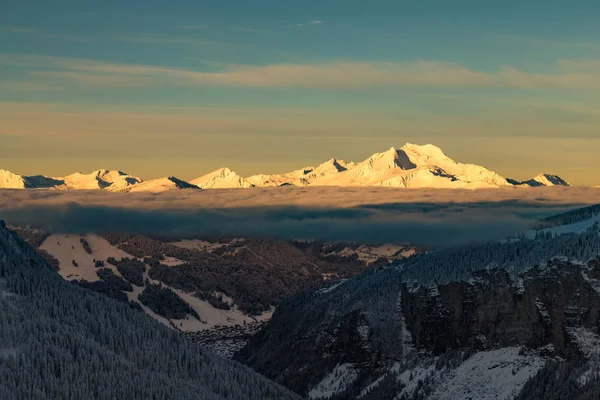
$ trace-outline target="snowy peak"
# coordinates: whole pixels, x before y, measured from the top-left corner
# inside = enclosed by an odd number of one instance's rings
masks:
[[[24,176],[16,174],[6,170],[0,170],[0,188],[22,189],[41,188],[50,188],[64,184],[64,181],[40,175],[32,176]]]
[[[430,144],[422,145],[418,145],[407,143],[401,149],[401,153],[409,160],[410,164],[408,169],[423,167],[430,167],[432,166],[437,168],[455,170],[458,164],[447,156],[439,147]]]
[[[506,186],[508,182],[498,174],[483,167],[475,165],[458,163],[450,158],[439,148],[431,144],[423,145],[417,145],[408,143],[398,150],[393,147],[383,153],[376,153],[364,161],[351,168],[338,174],[316,180],[312,185],[335,186],[375,186],[421,188],[480,188]]]
[[[528,182],[535,182],[539,184],[539,186],[570,186],[570,184],[557,175],[545,174],[539,174],[530,181]],[[534,186],[533,184],[530,186]]]
[[[322,177],[333,175],[345,171],[349,168],[354,167],[354,163],[345,162],[344,160],[338,160],[333,158],[323,163],[314,168],[307,168],[304,170],[308,172],[306,172],[304,178],[307,182],[311,183],[315,180]],[[307,171],[310,169],[310,172]]]
[[[421,161],[423,163],[430,159],[439,161],[448,162],[452,160],[446,156],[444,152],[438,147],[431,144],[419,145],[408,143],[406,143],[401,149],[413,162],[417,161]]]
[[[121,171],[101,169],[101,170],[94,171],[91,175],[95,176],[99,179],[103,181],[111,183],[122,178],[123,177],[129,175]]]
[[[162,178],[146,181],[140,183],[124,189],[120,190],[122,192],[142,192],[157,193],[164,192],[172,190],[195,189],[196,190],[201,189],[197,186],[172,176],[169,177]]]
[[[29,188],[31,187],[24,177],[6,170],[0,169],[0,188],[19,189]]]
[[[346,170],[349,168],[354,167],[354,163],[333,158],[315,167],[305,167],[288,173],[268,175],[262,174],[251,176],[245,179],[253,185],[259,187],[292,186],[308,186],[318,179],[324,177],[337,174]]]
[[[539,187],[564,186],[572,186],[558,175],[546,174],[542,173],[531,179],[526,181],[520,182],[513,179],[506,179],[510,184],[518,186]]]
[[[211,188],[215,189],[220,188],[249,188],[255,186],[228,168],[221,168],[210,173],[190,181],[190,183],[204,189]]]
[[[54,178],[58,181],[62,181],[62,184],[55,185],[57,189],[68,190],[89,190],[106,189],[112,191],[119,190],[142,182],[143,180],[140,178],[132,176],[121,171],[115,170],[100,169],[88,174],[83,174],[79,172],[60,178]]]

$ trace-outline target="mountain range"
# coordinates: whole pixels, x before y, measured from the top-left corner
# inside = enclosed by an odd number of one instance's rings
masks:
[[[457,162],[448,157],[441,149],[431,144],[423,145],[406,144],[400,149],[391,148],[384,152],[374,154],[362,162],[356,163],[339,160],[333,158],[315,167],[308,167],[281,174],[259,174],[244,178],[228,168],[222,168],[187,182],[171,176],[147,181],[120,171],[110,170],[98,170],[88,174],[77,173],[64,177],[24,176],[0,169],[0,188],[27,189],[83,190],[101,189],[116,192],[160,192],[177,189],[203,189],[302,186],[374,186],[408,188],[466,188],[471,189],[516,186],[538,187],[543,186],[569,186],[568,182],[556,175],[541,174],[529,180],[521,182],[503,177],[497,173],[481,166]]]

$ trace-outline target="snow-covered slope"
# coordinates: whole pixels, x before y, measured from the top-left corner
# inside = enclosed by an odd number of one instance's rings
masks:
[[[524,183],[530,186],[570,186],[570,184],[560,177],[556,175],[546,174],[540,174],[530,180],[525,182]]]
[[[163,192],[171,190],[190,189],[201,189],[197,186],[189,183],[174,177],[167,177],[147,181],[119,190],[122,192],[150,192],[154,193]]]
[[[312,184],[318,186],[379,186],[417,188],[429,187],[440,188],[484,188],[506,186],[510,185],[505,178],[494,172],[478,165],[457,163],[445,155],[441,149],[430,144],[421,146],[412,144],[407,144],[397,151],[394,147],[385,152],[375,154],[352,168],[338,174],[316,179]]]
[[[513,179],[506,179],[511,185],[529,187],[539,187],[562,186],[571,186],[569,183],[557,175],[546,174],[542,173],[531,179],[526,181],[521,182]]]
[[[285,186],[289,185],[298,186],[306,186],[312,184],[316,179],[328,176],[336,175],[341,172],[345,171],[349,168],[354,167],[354,163],[332,158],[316,167],[307,167],[287,173],[269,175],[261,174],[251,176],[245,179],[256,187],[264,187]]]
[[[95,265],[96,260],[105,260],[112,257],[118,260],[124,258],[136,258],[110,244],[102,237],[91,234],[84,236],[69,234],[54,234],[47,237],[40,247],[58,260],[60,269],[59,274],[68,281],[83,279],[89,282],[94,282],[99,280],[97,273],[98,269]],[[261,321],[268,320],[272,313],[268,312],[253,317],[245,315],[235,307],[229,310],[216,309],[208,302],[200,299],[175,288],[162,284],[162,285],[171,289],[180,297],[186,301],[201,317],[201,321],[191,317],[185,320],[169,320],[154,313],[147,307],[143,307],[144,311],[154,318],[168,326],[176,326],[178,330],[186,332],[207,330],[217,326],[229,326],[250,323],[257,320]],[[134,291],[127,293],[129,300],[139,303],[138,296],[144,287],[134,287]],[[163,264],[179,265],[184,262],[173,258],[165,258]],[[115,266],[107,262],[102,267],[111,269],[115,275],[122,276]],[[85,251],[81,243],[82,238],[86,240],[89,245],[90,253]],[[146,271],[143,277],[156,285],[160,282],[149,278]]]
[[[56,189],[69,190],[90,190],[103,189],[116,190],[143,182],[142,179],[137,177],[132,176],[117,170],[111,170],[101,169],[88,174],[83,174],[79,172],[63,177],[54,179],[59,181],[63,181],[63,185],[56,185]]]
[[[27,180],[22,176],[11,172],[6,170],[0,170],[0,188],[21,189],[26,188],[30,188],[31,186]]]
[[[91,190],[100,189],[117,190],[140,183],[143,179],[132,176],[120,171],[101,169],[88,174],[83,174],[78,172],[64,177],[59,177],[53,178],[41,175],[29,176],[18,175],[5,170],[0,170],[0,188],[15,188],[19,189],[38,188],[65,190]]]
[[[217,170],[190,181],[190,183],[203,189],[214,188],[214,189],[221,188],[249,188],[254,186],[242,177],[237,174],[229,168],[221,168]]]
[[[65,184],[62,180],[39,175],[33,176],[24,176],[16,174],[6,170],[0,170],[0,188],[22,189],[35,188],[50,188],[55,186]]]

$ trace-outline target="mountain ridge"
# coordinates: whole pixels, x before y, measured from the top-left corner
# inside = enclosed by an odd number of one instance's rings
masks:
[[[31,176],[24,176],[0,169],[0,188],[26,189],[81,190],[94,190],[99,189],[122,192],[160,192],[170,190],[193,189],[217,189],[292,186],[352,186],[365,187],[378,186],[404,188],[463,188],[470,189],[512,187],[523,187],[570,186],[568,182],[557,175],[542,173],[529,180],[521,181],[503,177],[496,172],[479,165],[457,162],[449,157],[438,147],[431,144],[419,145],[408,143],[399,149],[392,147],[386,151],[374,154],[361,162],[355,163],[333,158],[315,167],[307,167],[281,174],[260,174],[244,177],[225,167],[210,172],[190,181],[185,181],[171,176],[147,181],[117,170],[98,170],[86,175],[78,172],[64,177],[52,178],[41,175]]]

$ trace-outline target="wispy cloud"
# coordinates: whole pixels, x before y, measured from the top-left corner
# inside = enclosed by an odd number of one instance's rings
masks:
[[[581,91],[600,90],[600,69],[586,72],[566,70],[555,73],[534,73],[522,71],[509,67],[504,67],[501,72],[499,77],[502,83],[507,86],[525,89],[544,89],[567,90],[577,90]]]
[[[287,25],[288,28],[296,28],[303,27],[307,25],[319,25],[324,23],[323,21],[319,20],[312,20],[305,23],[301,23],[291,24]]]
[[[234,31],[245,32],[254,33],[259,32],[263,32],[266,30],[262,29],[254,28],[247,27],[233,26],[229,28]]]
[[[213,40],[196,37],[174,36],[158,34],[144,33],[121,38],[126,42],[137,43],[180,45],[189,46],[201,46],[221,44],[223,42],[218,42]]]
[[[381,87],[428,87],[445,88],[500,87],[527,89],[590,91],[600,90],[600,61],[592,60],[577,61],[567,60],[558,61],[555,72],[546,73],[524,71],[511,67],[502,67],[497,72],[481,71],[452,63],[427,61],[405,62],[362,62],[334,61],[308,64],[294,63],[282,63],[257,66],[253,65],[219,64],[217,70],[207,71],[162,66],[114,63],[81,59],[28,55],[0,55],[0,63],[23,66],[39,76],[45,71],[70,72],[73,80],[94,82],[93,74],[97,74],[96,84],[101,84],[110,78],[117,82],[137,77],[140,83],[182,85],[223,85],[245,87],[291,87],[321,89],[351,89]],[[174,38],[148,36],[147,40],[163,40],[167,43]],[[62,74],[62,78],[68,78],[70,74]]]
[[[44,38],[53,39],[58,39],[77,42],[88,42],[94,39],[90,36],[74,34],[56,33],[41,33],[40,36]]]
[[[571,42],[539,38],[522,35],[499,33],[492,32],[491,35],[497,39],[513,42],[517,44],[523,45],[523,44],[535,46],[555,47],[560,48],[583,49],[600,49],[600,42],[596,43],[590,42]]]
[[[0,32],[20,33],[25,34],[35,34],[38,38],[53,39],[59,39],[80,42],[86,42],[91,40],[91,37],[83,35],[64,33],[50,32],[37,28],[21,26],[0,26]]]
[[[29,92],[38,92],[53,91],[62,90],[62,88],[58,86],[49,83],[32,81],[0,81],[0,89],[8,91]]]
[[[176,26],[175,29],[189,31],[197,31],[208,30],[210,27],[207,25],[186,25],[182,26]]]
[[[60,81],[73,83],[81,85],[111,87],[123,87],[146,86],[152,84],[152,78],[136,76],[123,76],[111,74],[99,74],[69,71],[32,71],[30,75],[42,78],[52,78],[53,81]]]
[[[0,31],[15,33],[37,33],[41,32],[39,29],[35,28],[19,26],[0,26]]]

